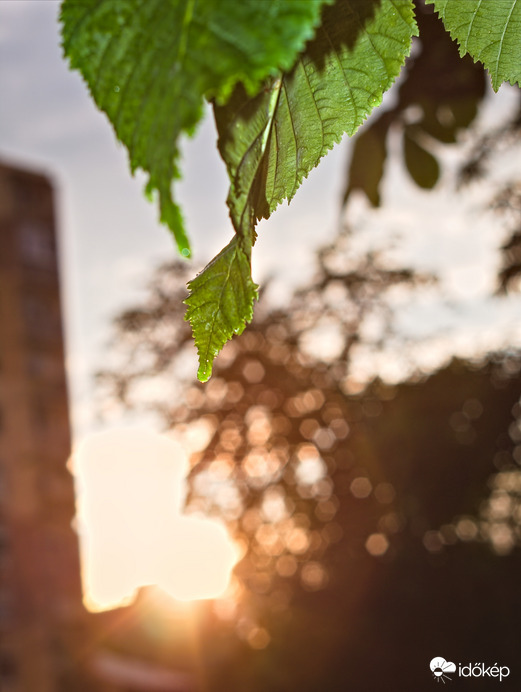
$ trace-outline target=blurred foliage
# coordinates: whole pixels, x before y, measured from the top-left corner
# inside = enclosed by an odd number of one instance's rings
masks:
[[[115,323],[116,359],[97,376],[106,416],[119,407],[153,410],[167,430],[174,428],[192,450],[191,490],[187,509],[222,517],[243,549],[232,596],[211,605],[201,628],[205,690],[276,692],[354,689],[363,692],[384,689],[416,692],[429,684],[428,662],[438,654],[457,661],[499,661],[514,670],[508,684],[518,689],[515,669],[521,602],[518,586],[521,564],[521,353],[511,350],[468,361],[454,359],[436,373],[417,370],[411,380],[392,386],[378,379],[361,387],[351,366],[353,352],[361,343],[378,345],[396,337],[390,294],[427,289],[437,278],[391,264],[381,252],[359,253],[348,228],[317,254],[317,271],[310,285],[296,293],[285,310],[271,311],[262,293],[251,329],[225,347],[209,383],[202,386],[192,378],[193,347],[188,327],[180,318],[187,268],[176,262],[159,267],[144,303],[120,314]],[[415,183],[429,190],[438,179],[440,147],[457,144],[464,129],[472,143],[456,183],[467,186],[488,174],[494,153],[519,139],[519,115],[500,128],[477,133],[471,128],[486,90],[483,70],[469,59],[462,60],[430,10],[418,5],[423,41],[415,49],[393,103],[362,130],[354,146],[345,199],[359,189],[377,206],[391,129],[401,131],[404,161]],[[502,249],[499,291],[514,289],[520,273],[520,184],[514,180],[489,193],[511,236]],[[133,632],[135,650],[166,664],[170,661],[167,616],[152,638],[144,623]],[[473,689],[487,689],[486,682],[475,679]]]
[[[372,117],[356,136],[349,166],[343,201],[346,206],[353,192],[361,190],[373,206],[380,206],[386,164],[390,151],[390,133],[399,133],[404,165],[413,181],[422,189],[434,189],[441,175],[440,158],[444,147],[461,144],[463,139],[468,147],[457,175],[456,185],[461,189],[488,178],[493,157],[518,143],[521,130],[521,95],[517,94],[519,106],[507,121],[482,131],[474,127],[479,107],[486,95],[486,82],[484,69],[467,55],[460,59],[457,47],[437,19],[431,7],[417,1],[415,11],[421,35],[415,41],[411,57],[407,60],[402,80],[394,89],[395,103]],[[501,247],[501,264],[498,270],[497,291],[500,295],[518,289],[521,272],[521,252],[520,181],[513,177],[509,182],[490,186],[487,202],[503,216],[507,233]]]
[[[501,217],[504,223],[506,235],[500,250],[501,254],[501,262],[498,269],[497,286],[497,294],[519,290],[521,273],[521,181],[516,177],[511,178],[498,186],[497,190],[491,193],[490,205]],[[521,98],[518,98],[519,104],[513,116],[507,124],[487,132],[476,138],[466,160],[458,172],[458,181],[461,188],[486,178],[491,169],[491,160],[496,152],[508,150],[519,142],[521,131]]]
[[[313,362],[313,353],[319,350],[321,359],[326,363],[339,383],[346,377],[350,352],[359,340],[365,325],[370,321],[378,324],[373,340],[376,345],[392,334],[394,316],[387,300],[388,293],[395,287],[404,286],[419,288],[436,282],[435,276],[388,264],[381,252],[356,250],[353,246],[351,230],[346,229],[330,245],[322,247],[317,254],[317,270],[312,282],[293,296],[289,310],[271,311],[261,296],[256,331],[268,320],[279,329],[290,346],[302,350],[299,358]],[[148,296],[142,304],[124,311],[115,318],[114,362],[97,375],[107,414],[113,403],[118,402],[128,408],[149,408],[158,413],[167,424],[178,422],[179,417],[172,418],[172,396],[181,401],[191,396],[192,373],[185,366],[194,353],[188,326],[178,319],[181,309],[180,297],[185,294],[184,283],[188,276],[186,265],[176,261],[159,267],[149,285]],[[237,347],[235,339],[223,352],[223,364],[227,363]],[[217,376],[204,387],[209,396],[220,388]],[[366,335],[363,342],[368,343],[371,339]],[[171,391],[168,385],[178,388]]]
[[[417,2],[417,18],[420,34],[414,45],[411,57],[406,64],[404,77],[395,90],[396,104],[373,117],[357,137],[349,167],[348,182],[344,196],[345,203],[354,190],[362,190],[374,206],[380,205],[380,186],[388,153],[388,137],[391,127],[401,131],[404,162],[409,173],[416,184],[425,189],[433,188],[439,177],[439,165],[436,155],[437,149],[441,144],[456,143],[459,132],[470,125],[476,116],[479,105],[485,94],[485,74],[482,66],[473,62],[470,56],[460,58],[457,47],[438,20],[431,8]]]
[[[417,691],[428,681],[428,661],[440,651],[457,660],[515,661],[521,602],[517,586],[521,564],[521,471],[521,354],[509,351],[471,362],[454,360],[437,374],[419,373],[410,381],[391,386],[377,379],[359,392],[346,364],[367,319],[381,311],[382,339],[393,326],[385,305],[386,292],[398,284],[414,288],[433,279],[406,269],[390,269],[381,256],[373,254],[352,258],[348,233],[319,253],[317,274],[312,285],[295,295],[288,314],[259,309],[249,332],[226,347],[209,384],[188,381],[161,401],[156,386],[150,403],[166,425],[194,444],[188,511],[201,511],[224,518],[245,554],[237,568],[234,596],[215,603],[200,628],[207,690],[345,690],[346,680],[357,690],[393,689]],[[176,318],[183,267],[175,263],[161,268],[152,282],[148,302],[118,316],[116,341],[128,358],[126,368],[99,374],[107,405],[117,399],[129,406],[143,405],[143,383],[157,378],[164,384],[185,370],[186,347],[191,348],[189,333]],[[334,353],[310,348],[310,334],[324,332],[324,320],[337,324],[341,338]],[[154,659],[168,664],[168,634],[160,646],[142,645],[141,651],[154,650]],[[133,637],[150,639],[142,627]]]
[[[510,228],[509,236],[501,248],[502,262],[498,275],[498,293],[503,294],[510,290],[519,290],[521,286],[521,181],[505,186],[498,194],[494,200],[494,207],[508,219],[507,223]]]

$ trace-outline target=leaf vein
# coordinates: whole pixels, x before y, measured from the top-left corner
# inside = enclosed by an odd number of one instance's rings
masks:
[[[500,40],[500,45],[496,61],[495,71],[495,77],[497,81],[499,73],[499,64],[503,48],[504,38],[507,30],[515,8],[517,4],[518,0],[514,0],[511,8],[507,18],[505,24]]]

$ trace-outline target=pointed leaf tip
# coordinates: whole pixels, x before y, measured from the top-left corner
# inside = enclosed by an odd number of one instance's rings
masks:
[[[213,361],[226,342],[232,338],[234,334],[240,334],[253,317],[253,304],[257,296],[257,285],[252,281],[249,256],[245,252],[237,236],[188,284],[190,293],[184,302],[187,306],[185,317],[191,325],[199,360],[198,379],[204,383],[211,377]]]

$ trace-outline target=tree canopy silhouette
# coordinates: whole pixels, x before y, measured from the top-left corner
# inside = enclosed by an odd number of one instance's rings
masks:
[[[438,277],[391,263],[382,251],[356,251],[356,229],[347,226],[330,245],[318,251],[316,273],[310,284],[296,292],[286,309],[271,310],[263,292],[249,331],[225,346],[208,385],[195,382],[189,366],[194,356],[189,328],[181,318],[187,267],[179,262],[162,265],[152,279],[147,299],[115,319],[116,361],[98,374],[102,405],[108,416],[114,406],[152,410],[166,429],[175,428],[192,447],[190,509],[223,517],[245,553],[237,570],[237,603],[219,604],[204,629],[208,689],[287,691],[344,690],[349,685],[358,691],[426,689],[430,660],[441,653],[457,661],[502,662],[513,670],[508,685],[516,686],[517,630],[521,609],[519,593],[521,485],[521,354],[514,348],[466,359],[451,359],[436,372],[414,369],[406,381],[391,385],[378,378],[361,386],[352,370],[356,347],[398,339],[390,296],[398,287],[413,292],[435,285]],[[472,128],[486,91],[484,69],[460,55],[431,10],[416,3],[420,37],[392,102],[359,133],[349,165],[344,204],[361,191],[373,205],[383,204],[380,188],[389,151],[389,133],[399,132],[404,164],[414,182],[423,189],[432,189],[438,180],[440,151],[468,137],[472,141],[455,183],[462,187],[488,175],[492,154],[519,139],[519,114],[514,114],[506,125],[475,133]],[[514,178],[484,199],[506,217],[511,240],[498,241],[498,292],[515,291],[519,275],[519,181]],[[225,105],[215,102],[216,117],[232,123],[241,109],[248,114],[244,128],[255,122],[257,105],[270,98],[271,88],[254,96],[238,85]],[[241,202],[272,211],[265,194]],[[220,150],[235,146],[221,126]],[[261,171],[264,193],[270,165],[262,157]],[[449,16],[455,3],[437,3],[437,9]],[[475,680],[475,690],[487,689],[487,680]],[[402,336],[402,352],[406,357],[409,343]],[[243,208],[235,199],[231,215]],[[378,2],[367,11],[378,15]]]

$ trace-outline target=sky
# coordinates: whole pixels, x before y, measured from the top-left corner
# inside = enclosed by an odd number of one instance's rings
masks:
[[[54,0],[1,0],[0,5],[0,159],[47,173],[55,183],[71,413],[75,447],[98,427],[92,374],[101,367],[111,346],[110,318],[140,299],[155,266],[177,256],[173,238],[157,221],[156,208],[143,198],[144,175],[130,176],[126,152],[116,141],[106,117],[96,109],[78,73],[70,72],[61,54],[58,20],[59,3]],[[414,340],[404,359],[403,342],[390,340],[383,349],[359,345],[351,368],[362,381],[378,371],[390,380],[402,378],[412,362],[426,369],[437,366],[453,353],[465,356],[510,344],[521,345],[521,296],[491,297],[498,260],[497,249],[506,233],[488,207],[484,187],[475,184],[467,192],[454,194],[453,185],[460,150],[448,147],[439,152],[443,165],[443,176],[436,192],[420,192],[409,179],[400,156],[388,160],[383,193],[385,208],[370,210],[364,200],[355,197],[345,213],[340,206],[350,149],[348,141],[341,143],[313,171],[289,207],[281,207],[268,222],[261,222],[253,259],[253,278],[259,283],[272,276],[271,300],[286,305],[292,288],[312,276],[315,249],[332,239],[346,218],[357,231],[352,243],[355,251],[384,247],[393,261],[440,274],[440,286],[411,294],[397,290],[391,296],[397,332]],[[218,155],[212,117],[206,117],[193,140],[183,142],[183,180],[177,187],[177,197],[182,206],[194,253],[194,274],[231,239],[232,230],[225,203],[228,185],[225,169]],[[503,87],[498,95],[489,94],[477,127],[501,122],[514,107],[513,89]],[[520,146],[500,153],[494,162],[492,177],[497,183],[519,173]],[[80,446],[79,459],[90,447],[93,461],[105,458],[98,436]],[[91,520],[91,539],[104,553],[103,534]],[[84,480],[82,504],[88,514],[94,498]],[[137,575],[135,584],[118,585],[127,595],[152,575]],[[167,464],[155,477],[159,487],[168,485],[164,479],[174,471]],[[171,526],[181,521],[178,504],[172,508]],[[155,565],[157,579],[163,568],[150,553],[146,562]],[[96,572],[91,561],[90,584],[96,593]],[[115,475],[119,457],[128,463],[128,452],[114,459]],[[98,603],[111,598],[98,592]],[[96,475],[96,462],[88,472]],[[364,325],[369,337],[372,325]],[[137,468],[146,461],[131,462]]]
[[[58,20],[59,3],[55,0],[1,0],[0,11],[0,158],[49,173],[56,186],[71,413],[75,441],[99,427],[94,401],[93,373],[99,368],[111,346],[110,320],[118,311],[138,301],[155,266],[178,256],[170,233],[158,224],[156,208],[143,198],[144,175],[129,176],[126,151],[116,141],[106,117],[96,109],[79,74],[69,70],[61,52]],[[386,207],[373,211],[357,198],[347,209],[348,221],[358,229],[355,242],[360,248],[385,247],[396,263],[406,262],[420,270],[437,272],[442,279],[437,290],[393,295],[397,332],[419,341],[403,359],[403,344],[390,342],[382,349],[359,346],[352,366],[361,380],[378,371],[390,380],[403,377],[414,362],[427,369],[440,363],[453,352],[468,356],[477,346],[482,350],[521,342],[517,316],[521,311],[519,295],[500,300],[491,297],[502,231],[497,218],[486,209],[487,199],[479,184],[458,195],[451,189],[459,148],[445,148],[439,153],[443,163],[443,177],[434,192],[419,191],[404,172],[401,157],[388,158],[383,195]],[[312,276],[315,248],[332,239],[344,220],[339,206],[349,157],[349,141],[342,141],[309,176],[289,207],[282,205],[268,222],[262,221],[253,257],[253,278],[261,283],[271,276],[270,298],[275,302],[285,305],[293,288]],[[209,112],[193,140],[183,141],[183,180],[176,188],[194,251],[194,276],[229,240],[233,233],[225,203],[228,185],[226,173],[217,151],[213,124]],[[479,120],[482,125],[499,122],[514,108],[513,88],[502,88],[497,96],[490,94]],[[518,169],[519,147],[500,155],[491,175],[497,179],[506,178]]]
[[[170,232],[158,224],[156,208],[143,197],[145,175],[130,176],[126,151],[116,141],[108,120],[94,105],[79,74],[69,70],[61,52],[58,20],[59,2],[52,0],[1,0],[0,15],[0,159],[48,173],[56,185],[69,379],[74,435],[77,441],[96,427],[92,375],[101,366],[110,337],[110,318],[139,299],[155,265],[178,257]],[[308,179],[307,194],[297,196],[290,208],[281,209],[269,225],[263,222],[253,261],[254,280],[285,275],[275,291],[281,300],[289,285],[294,285],[313,270],[313,247],[333,236],[339,221],[339,204],[345,164],[345,147],[339,146]],[[194,140],[184,141],[183,180],[175,191],[181,203],[194,253],[194,276],[234,235],[225,203],[228,187],[227,175],[216,148],[216,137],[211,117],[206,117]],[[287,250],[291,246],[290,263]]]
[[[61,52],[58,19],[59,3],[55,0],[1,0],[0,11],[0,158],[48,173],[56,185],[69,386],[73,429],[76,442],[99,427],[95,402],[93,376],[111,348],[110,318],[143,298],[145,286],[155,266],[178,256],[170,232],[158,224],[156,208],[143,197],[144,175],[129,176],[126,150],[117,143],[106,117],[96,109],[79,74],[69,70]],[[400,155],[388,159],[383,191],[384,207],[374,210],[356,196],[342,215],[340,202],[351,144],[345,139],[312,172],[289,207],[283,204],[270,219],[259,224],[259,239],[253,252],[253,277],[260,283],[271,277],[270,299],[286,305],[292,289],[312,276],[315,249],[332,238],[346,219],[357,231],[352,243],[355,251],[384,247],[390,260],[440,275],[440,286],[412,294],[396,291],[391,295],[397,333],[412,340],[405,359],[402,340],[391,340],[382,348],[360,345],[354,354],[353,370],[362,381],[377,372],[392,380],[402,378],[411,367],[433,368],[454,353],[464,355],[521,342],[520,295],[499,299],[492,296],[499,255],[496,251],[506,234],[497,217],[488,210],[487,189],[475,184],[465,192],[454,193],[453,182],[462,147],[445,147],[438,152],[444,172],[435,191],[421,191],[409,180]],[[194,251],[194,276],[229,240],[233,233],[225,202],[228,184],[223,163],[218,156],[214,126],[209,112],[193,140],[183,140],[183,180],[176,188]],[[502,122],[515,106],[514,89],[503,87],[497,95],[490,93],[478,119],[478,128]],[[519,145],[497,155],[488,180],[500,182],[519,172]],[[395,138],[390,148],[401,146]]]
[[[144,175],[130,176],[126,151],[116,141],[108,120],[94,105],[79,74],[69,70],[60,46],[57,0],[1,0],[0,11],[0,159],[48,173],[56,187],[71,415],[75,442],[99,427],[95,403],[93,373],[101,367],[111,347],[111,318],[140,299],[155,266],[178,256],[170,232],[158,224],[156,208],[143,197]],[[487,190],[478,184],[461,193],[454,193],[453,182],[462,147],[445,147],[438,152],[444,173],[435,191],[421,191],[410,181],[399,155],[388,159],[383,191],[384,207],[373,211],[357,196],[343,213],[340,205],[351,143],[345,139],[312,172],[290,205],[281,206],[269,221],[262,221],[253,255],[253,277],[258,283],[271,279],[270,300],[285,306],[294,287],[308,280],[313,271],[315,249],[332,239],[346,219],[357,231],[352,243],[355,249],[386,248],[387,256],[396,263],[439,274],[440,286],[412,294],[396,291],[391,295],[397,333],[413,339],[405,360],[402,341],[389,341],[383,349],[360,345],[354,353],[353,369],[362,381],[377,372],[392,380],[405,376],[412,363],[429,369],[455,353],[464,355],[521,342],[521,296],[499,299],[492,296],[499,256],[496,251],[507,234],[488,207]],[[228,185],[226,173],[217,151],[214,126],[209,112],[193,140],[183,140],[183,180],[176,188],[194,251],[194,276],[229,240],[233,232],[225,203]],[[489,94],[478,120],[478,129],[505,119],[515,106],[514,89],[503,87],[497,95]],[[519,171],[520,145],[496,156],[489,180],[506,180]],[[368,335],[375,325],[365,325]],[[399,141],[390,142],[397,150]]]

